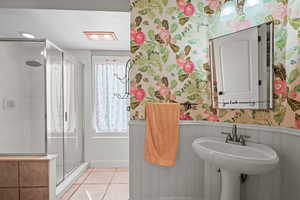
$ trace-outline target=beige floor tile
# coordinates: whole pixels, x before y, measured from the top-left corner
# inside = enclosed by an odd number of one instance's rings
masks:
[[[117,170],[115,171],[122,172],[129,172],[129,168],[117,168]]]
[[[66,190],[66,193],[58,200],[68,200],[77,189],[78,189],[79,185],[77,184],[75,184],[71,186],[67,192]]]
[[[94,168],[94,170],[92,171],[97,172],[115,172],[116,170],[116,168]]]
[[[93,171],[87,178],[84,183],[94,184],[97,183],[102,184],[106,183],[110,183],[113,175],[114,175],[114,172],[107,172],[97,171]]]
[[[88,168],[87,170],[88,172],[92,172],[95,168]]]
[[[128,200],[129,198],[129,188],[128,184],[111,184],[108,190],[106,195],[105,196],[104,200]]]
[[[71,200],[101,200],[103,197],[105,193],[107,186],[106,184],[82,184],[80,187],[70,199]]]
[[[83,173],[79,179],[78,178],[76,182],[74,183],[79,184],[83,183],[88,176],[91,172],[92,171],[88,171],[87,169],[87,171]]]
[[[129,172],[125,172],[121,171],[122,172],[116,172],[112,180],[112,183],[121,183],[125,184],[123,183],[128,184],[129,182]]]

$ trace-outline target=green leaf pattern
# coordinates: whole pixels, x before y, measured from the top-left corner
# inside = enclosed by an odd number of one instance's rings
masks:
[[[300,129],[300,13],[300,3],[296,1],[276,0],[265,0],[263,9],[252,10],[249,16],[243,16],[225,21],[220,20],[220,8],[226,0],[215,0],[213,6],[208,0],[183,0],[186,4],[191,3],[196,11],[189,13],[178,7],[176,0],[132,0],[130,5],[131,11],[131,30],[144,33],[146,40],[139,43],[132,39],[131,44],[131,50],[133,65],[130,77],[132,85],[145,91],[145,97],[139,101],[135,95],[131,95],[131,119],[136,120],[145,119],[144,106],[150,102],[167,102],[192,103],[197,105],[187,106],[182,106],[181,114],[185,120],[204,120],[281,126]],[[274,102],[273,110],[217,110],[211,108],[210,67],[208,63],[208,39],[266,22],[273,21],[275,25],[274,34]],[[185,66],[189,61],[194,65],[189,72]]]

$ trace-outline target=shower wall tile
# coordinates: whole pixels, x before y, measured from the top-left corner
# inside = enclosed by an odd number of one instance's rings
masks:
[[[0,199],[3,200],[19,200],[19,189],[17,188],[6,188],[4,189],[0,189]]]
[[[49,199],[48,188],[46,187],[44,188],[21,188],[20,193],[20,200],[45,200]]]
[[[0,200],[56,200],[56,155],[49,155],[47,156],[4,156],[0,157]]]
[[[23,187],[35,187],[33,186],[43,187],[41,186],[47,187],[49,183],[48,170],[48,162],[40,161],[23,161],[21,162],[20,163],[20,186]]]
[[[18,162],[16,161],[0,161],[0,187],[18,187],[19,178],[18,167]]]

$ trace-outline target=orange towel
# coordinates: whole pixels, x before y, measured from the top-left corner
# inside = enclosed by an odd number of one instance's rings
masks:
[[[180,108],[180,104],[170,103],[152,103],[146,105],[147,134],[144,148],[145,148],[144,155],[145,161],[149,162],[153,164],[164,166],[172,166],[176,164],[176,154],[178,149],[179,137],[179,128]]]

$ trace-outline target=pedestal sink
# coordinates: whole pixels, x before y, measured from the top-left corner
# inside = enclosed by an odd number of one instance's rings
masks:
[[[246,146],[243,146],[235,144],[225,143],[224,139],[215,137],[202,137],[195,140],[192,145],[194,151],[199,157],[207,162],[212,164],[221,169],[221,200],[240,200],[240,174],[255,175],[260,175],[268,172],[275,168],[279,164],[279,160],[278,156],[275,151],[271,148],[265,145],[248,142]]]

